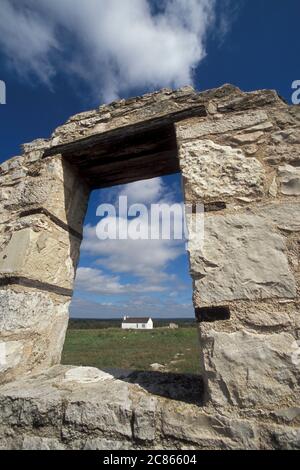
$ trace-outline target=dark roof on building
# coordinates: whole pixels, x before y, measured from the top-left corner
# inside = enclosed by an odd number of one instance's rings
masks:
[[[127,317],[125,321],[123,318],[122,323],[147,323],[150,319],[150,317]]]

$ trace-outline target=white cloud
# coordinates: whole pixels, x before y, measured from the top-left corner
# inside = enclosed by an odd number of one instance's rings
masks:
[[[106,302],[98,302],[78,297],[74,297],[71,304],[70,312],[72,317],[77,318],[115,318],[120,319],[125,315],[133,316],[136,315],[148,315],[153,317],[166,318],[194,317],[194,310],[191,302],[189,303],[165,303],[162,298],[154,302],[152,297],[146,297],[138,299],[132,299],[127,302],[116,303],[112,305]]]
[[[161,10],[154,14],[150,0],[73,0],[21,0],[1,0],[0,45],[19,74],[32,72],[45,82],[49,82],[56,71],[79,77],[90,85],[96,95],[111,100],[134,88],[156,88],[164,86],[179,86],[193,83],[193,70],[206,55],[205,44],[207,33],[214,21],[215,0],[163,0],[157,3]]]
[[[99,190],[99,205],[103,202],[113,204],[118,208],[118,198],[121,196],[127,196],[128,200],[128,206],[136,203],[148,205],[152,203],[167,203],[171,204],[175,202],[179,199],[183,199],[183,195],[180,192],[180,179],[175,183],[169,184],[161,177],[157,177],[151,179],[139,181],[123,185],[115,186],[111,188],[107,188]]]
[[[32,72],[49,85],[55,73],[55,69],[51,61],[51,54],[60,47],[55,35],[52,24],[36,13],[25,8],[16,8],[16,2],[7,0],[2,0],[1,5],[0,32],[0,47],[8,57],[11,65],[15,68],[17,72],[23,75]]]
[[[140,231],[149,236],[149,239],[142,239],[134,240],[129,237],[125,239],[107,239],[101,240],[97,237],[96,226],[88,224],[84,228],[84,235],[81,250],[83,257],[87,256],[93,260],[93,264],[98,269],[82,268],[78,270],[76,287],[100,293],[111,293],[116,292],[120,293],[145,292],[159,292],[170,288],[170,284],[174,290],[182,288],[175,273],[170,273],[168,269],[176,259],[185,252],[184,240],[164,239],[150,240],[151,226],[159,227],[162,219],[153,221],[147,218],[140,219]],[[176,197],[164,183],[163,179],[157,178],[151,180],[132,183],[122,186],[109,195],[110,200],[115,203],[116,211],[118,207],[118,196],[128,196],[128,206],[136,203],[145,204],[149,209],[151,203],[173,203]],[[123,228],[128,223],[127,218],[122,218],[117,212],[115,217],[111,216],[102,219],[111,225],[118,224]],[[123,279],[127,275],[134,276],[138,281],[137,285],[130,284],[122,285],[120,281],[120,274]],[[118,273],[118,276],[104,276],[100,269],[105,269],[113,273]],[[176,215],[176,222],[183,223],[182,211]],[[103,203],[106,199],[100,190],[99,197]],[[85,279],[93,277],[88,288]],[[174,225],[171,222],[171,237]],[[127,229],[123,229],[123,233],[127,233]]]
[[[75,289],[78,291],[100,295],[114,295],[140,293],[163,292],[166,288],[158,284],[149,284],[151,285],[140,283],[122,283],[120,280],[120,276],[111,274],[104,274],[103,270],[89,267],[79,267],[77,271],[76,278]]]
[[[166,188],[161,177],[147,180],[139,181],[127,184],[126,184],[118,194],[118,196],[122,196],[126,195],[128,199],[128,204],[133,204],[138,203],[147,204],[157,202],[164,194],[164,199],[166,196]]]
[[[118,276],[112,275],[105,275],[101,270],[88,267],[79,267],[77,271],[75,288],[79,290],[91,293],[104,294],[117,294],[124,293],[127,286],[120,283]]]
[[[134,240],[130,239],[122,240],[99,240],[96,235],[96,230],[95,226],[87,225],[84,231],[84,237],[81,250],[84,254],[88,254],[94,257],[96,263],[100,266],[102,265],[114,272],[119,273],[126,273],[141,277],[149,282],[154,282],[165,281],[171,279],[170,275],[166,274],[164,270],[169,263],[185,252],[183,244],[177,241],[167,240]]]

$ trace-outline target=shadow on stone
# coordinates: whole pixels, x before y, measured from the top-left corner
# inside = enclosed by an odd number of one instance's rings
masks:
[[[129,383],[138,385],[151,394],[177,401],[181,401],[186,403],[195,404],[201,406],[203,402],[204,387],[203,386],[203,380],[200,375],[192,374],[184,374],[164,372],[154,371],[133,371],[125,377],[119,376],[118,378]]]

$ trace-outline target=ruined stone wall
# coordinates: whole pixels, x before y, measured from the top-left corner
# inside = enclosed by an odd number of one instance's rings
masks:
[[[24,373],[37,371],[60,362],[61,353],[68,321],[68,309],[71,298],[82,233],[82,224],[86,209],[89,190],[75,170],[58,155],[50,160],[40,160],[30,151],[21,157],[16,157],[2,164],[0,168],[1,203],[0,220],[0,382],[12,380]]]
[[[249,95],[235,93],[224,98],[212,99],[207,107],[208,117],[187,120],[176,124],[180,159],[184,183],[185,200],[192,203],[205,202],[205,234],[203,247],[197,234],[189,244],[190,268],[194,283],[194,303],[199,326],[202,355],[202,368],[207,386],[206,400],[216,407],[238,408],[248,415],[292,414],[293,408],[299,406],[300,351],[297,342],[300,336],[299,294],[300,190],[300,108],[295,106],[288,106],[275,95],[273,101],[260,102],[257,107],[249,102]]]
[[[40,371],[52,365],[59,364],[68,320],[68,310],[71,298],[82,235],[83,221],[91,188],[76,166],[69,163],[59,153],[45,159],[46,151],[56,146],[125,126],[129,124],[135,124],[190,108],[203,102],[197,93],[189,87],[174,92],[166,89],[159,92],[132,99],[119,101],[72,117],[62,126],[57,128],[49,139],[38,139],[23,146],[23,154],[0,164],[0,383],[11,381],[24,374]]]
[[[12,422],[2,429],[4,446],[10,432],[23,442],[25,434],[37,438],[32,417],[37,412],[45,423],[44,438],[60,438],[59,445],[71,447],[74,435],[82,448],[89,439],[135,441],[135,447],[156,445],[185,447],[185,442],[198,448],[299,448],[300,401],[299,396],[299,309],[300,153],[299,106],[288,106],[272,90],[244,93],[228,84],[218,89],[198,93],[188,87],[174,92],[167,90],[129,100],[123,100],[71,118],[47,139],[40,139],[25,145],[23,154],[0,165],[0,383],[11,382],[29,374],[28,391],[33,408],[27,412],[28,400],[22,396],[20,383],[10,384],[0,389],[0,413],[12,417]],[[199,391],[203,407],[197,411],[183,407],[182,414],[188,416],[172,440],[181,413],[171,415],[169,424],[164,425],[163,405],[152,413],[152,396],[149,403],[156,430],[152,437],[139,437],[131,433],[120,438],[117,423],[111,431],[98,433],[116,412],[114,406],[103,409],[95,397],[88,402],[89,391],[85,389],[79,395],[80,407],[87,408],[92,415],[97,407],[95,433],[83,419],[78,409],[64,439],[66,414],[64,393],[49,431],[47,417],[58,385],[48,387],[52,377],[50,366],[59,364],[68,318],[68,311],[79,253],[83,221],[91,186],[75,163],[89,157],[90,143],[84,139],[120,129],[124,135],[129,125],[131,134],[146,127],[156,119],[176,127],[178,155],[183,178],[185,202],[205,205],[205,232],[204,245],[198,232],[189,241],[190,269],[194,284],[194,305],[199,327],[204,395]],[[48,397],[37,411],[35,389],[38,383]],[[72,147],[65,159],[62,147],[74,143],[78,153],[72,163]],[[144,417],[134,398],[134,409],[145,432]],[[128,411],[119,419],[131,426],[132,416]],[[17,421],[25,409],[24,434]],[[53,382],[65,383],[62,371],[58,378],[53,376]],[[97,159],[97,143],[94,139],[93,159]],[[182,111],[194,117],[183,118]],[[198,215],[192,214],[189,222]]]

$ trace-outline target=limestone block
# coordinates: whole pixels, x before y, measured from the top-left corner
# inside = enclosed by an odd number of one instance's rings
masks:
[[[294,298],[296,294],[296,283],[288,264],[286,244],[284,237],[275,231],[271,221],[266,217],[255,215],[251,213],[243,213],[235,215],[218,215],[205,218],[205,239],[202,249],[196,238],[192,239],[189,245],[191,272],[195,279],[195,300],[199,306],[208,305],[241,299],[259,300],[272,297]],[[284,212],[284,206],[279,210]],[[279,220],[281,215],[277,213]]]
[[[282,194],[287,195],[296,196],[300,195],[300,167],[295,167],[291,165],[286,164],[279,167],[278,172],[278,179],[281,184],[280,186],[280,190]]]
[[[298,201],[294,203],[290,202],[274,202],[276,203],[262,205],[256,209],[257,214],[265,218],[278,229],[283,230],[287,232],[296,232],[300,231],[300,210]]]
[[[26,383],[19,381],[10,383],[14,385],[16,384],[20,387],[26,387],[25,390],[20,390],[13,389],[12,394],[6,392],[4,387],[4,392],[0,399],[0,411],[4,422],[12,429],[16,427],[22,430],[25,435],[34,429],[45,427],[60,429],[63,411],[63,405],[60,396],[55,392],[54,388],[43,386],[43,381],[35,382],[36,391],[33,391]],[[10,384],[7,384],[3,387],[10,386]]]
[[[0,341],[0,374],[19,365],[22,358],[22,353],[24,346],[24,341]]]
[[[69,316],[68,311],[71,298],[17,286],[0,290],[0,351],[2,351],[3,361],[7,366],[0,368],[0,382],[2,383],[8,380],[12,380],[27,373],[51,366],[60,362]],[[21,340],[14,341],[17,337]]]
[[[276,132],[272,134],[272,139],[275,143],[279,143],[284,142],[287,144],[300,144],[300,130],[299,126],[295,126],[297,127],[289,127],[283,130]]]
[[[300,376],[300,369],[292,363],[291,356],[293,351],[294,337],[287,333],[271,334],[267,335],[250,333],[245,331],[240,331],[229,333],[211,329],[207,335],[202,336],[203,349],[206,372],[210,378],[208,385],[209,396],[212,401],[220,405],[230,404],[242,407],[262,406],[268,409],[283,403],[299,400],[299,389],[297,383]]]
[[[229,419],[219,415],[210,416],[199,410],[184,410],[184,412],[178,410],[174,410],[169,407],[169,409],[164,410],[162,414],[162,429],[164,434],[168,437],[176,438],[188,442],[192,442],[200,444],[201,448],[214,449],[236,449],[240,448],[245,449],[253,449],[258,448],[258,434],[256,424],[247,420]]]
[[[119,381],[100,381],[102,397],[101,401],[99,401],[96,385],[86,390],[84,398],[80,389],[74,391],[66,408],[65,415],[65,422],[68,427],[75,426],[80,429],[85,429],[87,433],[96,430],[100,430],[107,433],[113,433],[127,437],[132,437],[132,431],[131,422],[132,416],[131,403],[129,397],[129,392],[126,383]],[[114,387],[110,386],[114,382]]]
[[[16,436],[12,437],[4,437],[4,435],[0,435],[0,448],[1,452],[3,450],[7,451],[8,450],[18,450],[22,448],[22,438]]]
[[[279,409],[279,410],[275,412],[275,415],[280,418],[283,422],[291,424],[299,422],[300,414],[300,409],[297,405],[296,407],[285,408]]]
[[[154,397],[150,397],[146,395],[142,395],[138,397],[138,400],[134,408],[133,435],[137,439],[143,441],[154,441],[156,432],[156,413],[157,401]]]
[[[242,150],[238,150],[228,146],[219,145],[209,140],[199,140],[182,144],[179,149],[180,163],[184,180],[186,196],[187,200],[206,200],[241,196],[253,197],[262,196],[265,173],[261,163],[253,157],[246,157]]]
[[[234,141],[235,141],[240,144],[244,145],[245,144],[250,144],[257,141],[262,137],[264,136],[264,133],[260,131],[256,131],[256,132],[247,133],[239,134],[234,135]]]
[[[274,127],[272,123],[273,122],[267,121],[266,122],[255,125],[248,129],[247,128],[247,132],[251,133],[255,133],[258,131],[270,131]]]
[[[264,432],[267,437],[268,435],[268,440],[265,445],[265,448],[272,448],[278,450],[300,450],[300,426],[293,427],[289,426],[275,426],[269,425],[271,426],[264,426]]]
[[[8,180],[2,190],[2,195],[3,207],[8,211],[23,211],[38,207],[42,207],[46,209],[64,223],[81,233],[83,220],[86,212],[87,204],[90,190],[87,185],[80,177],[75,170],[69,163],[62,160],[60,156],[58,156],[42,162],[32,168],[30,173],[35,172],[34,176],[28,175],[16,184],[13,180]]]
[[[295,106],[289,106],[282,109],[276,109],[272,110],[272,118],[281,129],[288,128],[289,128],[297,124],[300,119],[299,109],[297,112],[297,107]]]
[[[188,413],[181,413],[180,410],[176,411],[169,409],[165,409],[162,414],[162,427],[163,433],[167,436],[188,441],[195,442],[205,440],[216,440],[220,437],[218,433],[213,427],[218,424],[214,418],[205,415],[199,416],[192,412]]]
[[[286,123],[280,125],[285,127],[281,130],[271,134],[271,138],[269,143],[265,150],[265,157],[268,163],[275,165],[286,163],[297,166],[299,166],[300,144],[300,129],[299,125],[295,127],[290,127]]]
[[[45,215],[37,215],[25,217],[10,227],[10,231],[6,232],[7,241],[5,245],[0,248],[0,276],[8,275],[21,276],[65,288],[72,289],[77,261],[79,256],[80,240],[69,233],[52,222]]]
[[[22,170],[24,167],[24,157],[22,156],[15,156],[17,157],[13,157],[6,161],[1,163],[0,168],[0,173],[1,175],[9,173],[14,175],[14,172]]]
[[[246,93],[240,92],[238,93],[239,90],[235,90],[235,92],[230,94],[229,96],[224,99],[219,100],[218,105],[218,112],[228,112],[245,110],[249,109],[258,108],[264,106],[275,104],[280,108],[281,103],[277,93],[275,90],[262,90]],[[222,87],[223,89],[226,85]]]
[[[232,114],[213,119],[208,119],[206,118],[186,120],[176,125],[176,131],[179,141],[200,138],[208,135],[221,134],[244,129],[264,123],[268,120],[268,116],[265,111],[257,110],[255,111],[250,111],[239,114]]]
[[[64,380],[68,382],[81,383],[83,384],[88,383],[96,383],[100,381],[109,380],[113,380],[114,376],[110,374],[96,368],[92,367],[74,367],[66,372]]]
[[[8,336],[11,334],[24,334],[28,332],[32,334],[41,334],[49,331],[54,321],[57,322],[59,318],[64,318],[67,322],[68,316],[68,310],[70,302],[70,298],[31,289],[26,289],[20,287],[16,291],[11,288],[0,290],[0,337],[4,335]]]
[[[294,317],[296,313],[294,304],[282,305],[273,301],[268,303],[259,301],[261,302],[237,302],[231,308],[231,313],[235,316],[248,327],[257,329],[261,328],[265,329],[269,327],[270,331],[274,327],[278,327],[282,330],[286,329],[293,330],[294,324]]]
[[[44,152],[50,145],[50,141],[46,139],[37,139],[33,141],[32,142],[23,144],[24,156],[25,162],[28,163],[34,162],[38,160],[43,156]]]

